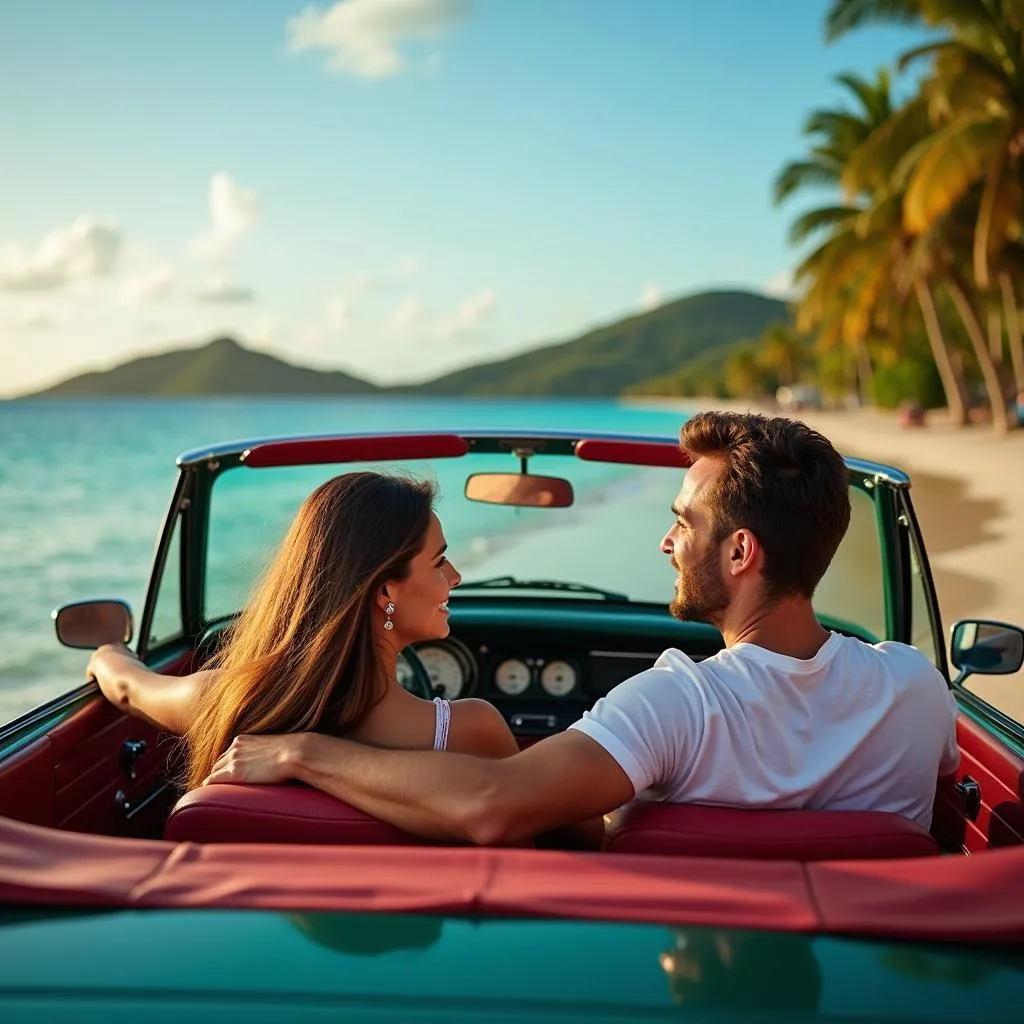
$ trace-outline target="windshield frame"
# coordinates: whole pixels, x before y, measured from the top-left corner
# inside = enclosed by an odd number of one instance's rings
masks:
[[[153,649],[158,653],[176,653],[226,617],[222,614],[204,615],[213,487],[221,474],[241,470],[254,451],[274,445],[277,452],[294,447],[297,457],[308,442],[340,443],[378,441],[420,444],[426,439],[443,437],[448,448],[436,457],[449,458],[471,453],[509,453],[525,447],[537,455],[575,455],[582,440],[612,442],[600,449],[612,457],[602,460],[638,465],[687,467],[675,438],[557,431],[485,431],[477,433],[364,435],[360,434],[302,436],[229,442],[187,452],[178,458],[179,477],[157,546],[140,629],[139,650],[144,657],[149,653],[148,632],[164,572],[180,573],[182,635]],[[880,546],[885,632],[883,639],[909,641],[909,587],[901,578],[907,541],[900,536],[901,493],[910,487],[909,476],[892,467],[847,457],[851,486],[872,498]],[[310,457],[308,446],[304,457],[288,458],[276,465],[346,465],[346,459]],[[826,613],[822,617],[839,630],[862,633],[867,627]],[[166,557],[174,529],[180,530],[180,565],[170,566]],[[451,437],[465,440],[464,452],[451,450]],[[659,607],[655,602],[640,600],[630,602],[639,607]],[[512,597],[506,590],[493,591],[494,600]],[[552,592],[561,601],[574,598],[572,594]],[[594,598],[579,594],[579,602],[593,603]],[[379,456],[367,461],[365,455],[357,461],[387,462]],[[473,592],[476,598],[490,596],[487,591]],[[920,550],[925,547],[914,524]]]

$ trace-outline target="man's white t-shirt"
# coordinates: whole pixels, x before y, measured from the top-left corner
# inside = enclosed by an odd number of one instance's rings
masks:
[[[653,667],[621,683],[572,726],[597,742],[620,764],[640,798],[665,801],[745,807],[893,811],[930,827],[937,777],[956,769],[960,757],[955,739],[956,704],[942,676],[917,649],[894,641],[873,645],[833,632],[814,657],[803,661],[742,642],[698,663],[679,650],[666,650]]]

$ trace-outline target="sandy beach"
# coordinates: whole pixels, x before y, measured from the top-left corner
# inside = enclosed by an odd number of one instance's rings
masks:
[[[844,454],[880,461],[906,470],[913,479],[912,496],[925,538],[946,631],[960,618],[986,618],[1024,625],[1024,429],[1012,432],[1003,440],[996,439],[985,425],[959,430],[946,424],[943,413],[930,413],[923,428],[901,428],[894,414],[870,410],[799,413],[799,417],[829,437]],[[970,688],[1018,720],[1024,720],[1024,675],[972,678]],[[723,402],[709,402],[707,407],[723,407]],[[728,403],[733,408],[748,408],[738,403]]]

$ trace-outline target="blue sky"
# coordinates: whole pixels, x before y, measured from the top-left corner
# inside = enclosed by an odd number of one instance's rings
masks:
[[[847,69],[871,74],[914,40],[908,34],[871,28],[826,48],[821,27],[827,0],[354,0],[303,7],[302,0],[148,3],[106,0],[22,3],[0,10],[0,394],[11,394],[90,368],[227,332],[299,362],[340,367],[381,382],[416,379],[562,337],[682,294],[718,286],[777,287],[795,261],[785,235],[793,211],[771,207],[771,183],[782,163],[801,153],[800,127],[808,111],[840,97],[833,76]]]

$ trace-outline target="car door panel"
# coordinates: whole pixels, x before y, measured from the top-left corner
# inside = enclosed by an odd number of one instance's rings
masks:
[[[961,755],[961,762],[955,774],[940,781],[936,798],[934,831],[941,840],[971,853],[990,848],[1024,843],[1024,759],[972,718],[961,713],[957,725],[957,740]],[[964,799],[955,787],[967,777],[977,783],[980,793],[980,804],[976,818],[972,821],[967,817]]]
[[[43,736],[4,759],[0,761],[0,816],[6,817],[32,824],[50,827],[54,824],[55,793],[54,784],[52,745],[48,737]]]

